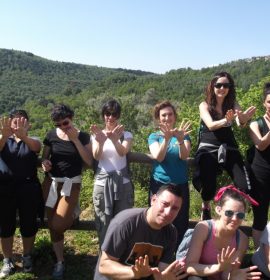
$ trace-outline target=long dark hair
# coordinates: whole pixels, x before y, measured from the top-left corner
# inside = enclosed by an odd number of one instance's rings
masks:
[[[235,109],[234,108],[236,97],[235,84],[233,79],[229,73],[225,72],[220,72],[215,74],[214,78],[210,81],[206,88],[205,93],[206,97],[205,98],[206,103],[209,105],[209,109],[210,115],[214,117],[217,116],[216,107],[217,103],[216,96],[214,90],[214,86],[217,80],[222,77],[226,77],[228,80],[230,84],[229,92],[228,93],[224,100],[223,104],[222,105],[222,113],[224,117],[226,113],[226,112],[231,109]]]
[[[268,82],[264,84],[263,95],[263,101],[265,101],[265,100],[270,93],[270,82]]]

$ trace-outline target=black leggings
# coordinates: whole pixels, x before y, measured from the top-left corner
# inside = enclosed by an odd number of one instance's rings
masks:
[[[251,193],[252,197],[259,203],[259,206],[253,206],[253,225],[252,227],[256,230],[263,231],[267,224],[268,218],[268,214],[270,199],[270,188],[269,184],[270,180],[270,170],[261,167],[259,168],[252,168],[250,176],[251,178],[251,184],[252,188]]]
[[[210,152],[201,154],[199,162],[200,174],[200,179],[202,187],[201,196],[204,201],[209,201],[213,199],[217,189],[217,180],[218,172],[220,168],[226,170],[234,183],[240,190],[247,191],[250,187],[250,183],[248,173],[241,156],[240,152],[236,150],[227,150],[226,163],[224,164],[218,164],[218,156],[217,152]]]
[[[0,186],[0,237],[7,238],[13,236],[15,232],[16,228],[16,215],[18,210],[18,214],[20,223],[20,232],[23,237],[31,237],[35,235],[38,229],[37,220],[37,214],[39,209],[40,201],[40,184],[36,182],[29,183],[20,183],[22,184]]]

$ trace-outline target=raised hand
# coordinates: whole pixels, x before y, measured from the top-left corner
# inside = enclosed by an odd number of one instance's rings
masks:
[[[121,137],[123,134],[124,130],[124,126],[122,125],[117,125],[112,131],[108,131],[106,132],[106,136],[113,142],[117,142]]]
[[[76,128],[72,126],[68,128],[65,131],[66,135],[68,136],[69,140],[73,142],[78,140],[79,132],[77,128],[76,130]]]
[[[135,260],[135,264],[131,266],[131,268],[134,274],[134,278],[137,279],[138,279],[142,278],[147,277],[153,274],[153,270],[155,270],[156,269],[152,269],[149,264],[149,259],[148,255],[146,255],[143,257],[141,256]]]
[[[13,133],[12,129],[11,128],[11,118],[4,117],[0,119],[0,132],[2,136],[3,137],[7,138],[11,136]]]
[[[176,280],[185,279],[188,275],[186,272],[186,268],[184,263],[179,261],[178,259],[171,264],[164,270],[161,272],[157,271],[159,270],[154,270],[153,273],[154,279],[157,280],[165,279],[168,280]]]
[[[93,136],[94,136],[95,140],[99,143],[104,143],[106,141],[107,137],[103,132],[96,124],[90,126],[90,131]]]
[[[232,123],[235,117],[234,111],[231,109],[227,111],[225,115],[225,117],[227,121],[227,123],[230,123],[228,124]]]
[[[227,248],[222,248],[221,252],[222,253],[217,255],[217,259],[220,269],[219,267],[219,271],[223,271],[226,270],[231,267],[235,260],[236,249],[234,248],[231,249],[229,245]]]
[[[251,266],[246,268],[240,269],[241,262],[237,261],[233,264],[233,268],[231,272],[230,273],[229,280],[245,280],[249,279],[252,280],[261,279],[261,277],[262,273],[258,271],[253,271],[255,270],[259,267],[255,266]]]
[[[180,144],[184,139],[185,136],[189,134],[192,130],[190,129],[191,127],[191,123],[190,121],[184,122],[186,121],[182,121],[179,127],[180,128],[177,128],[173,129],[173,136],[175,136]]]
[[[172,137],[174,136],[174,130],[170,128],[167,124],[163,123],[160,123],[159,126],[161,132],[162,132],[165,139],[168,140]]]
[[[23,139],[28,136],[27,135],[30,125],[27,119],[23,117],[19,117],[21,118],[14,118],[13,120],[15,127],[11,128],[13,129],[13,132],[18,138]]]
[[[249,107],[247,110],[246,109],[243,113],[241,110],[237,110],[235,111],[237,116],[238,116],[238,117],[240,124],[245,124],[251,119],[254,114],[256,110],[256,107],[254,106]]]

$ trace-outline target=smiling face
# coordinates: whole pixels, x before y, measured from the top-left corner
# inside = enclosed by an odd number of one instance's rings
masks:
[[[227,77],[221,77],[217,79],[214,85],[214,92],[217,99],[223,99],[228,95],[229,91],[230,82],[229,81]]]
[[[159,123],[168,125],[171,128],[173,128],[175,124],[176,120],[175,112],[174,112],[173,108],[168,106],[164,108],[159,111]]]
[[[177,196],[169,191],[165,190],[161,194],[157,195],[153,195],[151,201],[151,206],[147,214],[147,220],[150,226],[155,229],[159,229],[169,224],[171,224],[176,217],[181,207],[182,203],[182,198]]]
[[[229,230],[236,230],[242,223],[243,219],[239,218],[244,215],[237,213],[245,213],[245,205],[240,201],[236,200],[232,198],[228,198],[224,203],[222,206],[217,206],[216,209],[217,214],[221,217],[219,219],[224,227]]]

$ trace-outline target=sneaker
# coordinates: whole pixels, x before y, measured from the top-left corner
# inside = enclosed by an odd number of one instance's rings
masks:
[[[32,257],[29,255],[26,255],[22,256],[23,271],[26,273],[28,273],[32,271],[33,270],[33,266]]]
[[[202,208],[201,219],[202,220],[210,220],[211,218],[211,209],[209,208]]]
[[[59,280],[63,279],[65,268],[64,262],[57,262],[54,267],[53,273],[52,275],[53,279]]]
[[[15,272],[15,268],[13,263],[11,259],[9,258],[4,258],[3,260],[3,264],[2,268],[0,272],[0,279],[2,279],[14,273]]]

